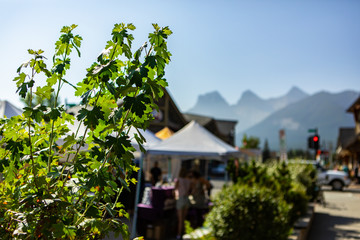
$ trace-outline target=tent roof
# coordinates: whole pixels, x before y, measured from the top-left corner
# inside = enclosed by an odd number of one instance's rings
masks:
[[[170,129],[168,127],[164,127],[163,129],[155,133],[155,136],[163,140],[167,139],[168,138],[174,134],[174,132]]]
[[[138,130],[143,137],[145,138],[146,142],[144,142],[143,147],[146,149],[158,144],[161,142],[161,139],[156,136],[155,135],[154,133],[147,129],[145,131],[141,129],[138,129]],[[135,134],[138,134],[137,130],[133,127],[132,127],[129,132],[129,137],[130,135],[132,145],[137,149],[138,144],[135,138],[134,137]]]
[[[239,151],[238,151],[233,147],[215,136],[195,121],[192,121],[184,127],[169,138],[154,146],[148,149],[148,154],[161,155],[176,155],[197,156],[201,156],[218,157],[228,155],[239,155]]]
[[[16,107],[8,101],[4,100],[5,101],[0,101],[0,118],[4,118],[5,117],[10,118],[14,116],[20,115],[22,114],[22,110]]]

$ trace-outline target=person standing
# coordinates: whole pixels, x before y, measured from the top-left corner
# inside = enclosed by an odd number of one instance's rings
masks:
[[[162,172],[158,165],[160,164],[156,161],[155,160],[154,167],[150,169],[151,177],[151,181],[153,186],[155,186],[157,182],[161,179]]]
[[[205,179],[201,176],[200,172],[196,170],[193,170],[192,173],[193,178],[192,179],[192,186],[191,193],[193,200],[191,207],[194,208],[194,209],[196,213],[194,227],[200,227],[203,223],[204,220],[203,217],[204,212],[207,210],[208,206],[208,196],[206,196],[207,190],[211,188],[211,186],[210,182]]]
[[[188,172],[185,168],[181,168],[178,179],[176,180],[175,185],[175,189],[176,205],[178,220],[178,226],[177,239],[182,239],[183,229],[184,231],[184,225],[185,219],[187,215],[188,209],[190,205],[189,199],[189,195],[191,191],[191,183],[190,176]]]

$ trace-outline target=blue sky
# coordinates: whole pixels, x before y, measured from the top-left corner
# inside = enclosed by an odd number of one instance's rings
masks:
[[[12,101],[16,106],[22,106],[16,93],[16,87],[12,80],[16,75],[16,69],[20,64],[28,59],[27,49],[43,49],[50,60],[54,52],[54,44],[58,37],[62,26],[75,23],[79,26],[76,32],[83,37],[82,54],[81,59],[73,57],[71,70],[65,79],[75,84],[84,77],[86,68],[95,60],[109,38],[113,25],[120,22],[133,23],[137,28],[134,33],[136,47],[147,40],[147,35],[152,29],[151,23],[157,23],[161,26],[169,26],[174,33],[169,40],[168,47],[172,54],[172,60],[166,71],[166,77],[169,83],[169,90],[180,110],[185,111],[195,105],[198,95],[218,90],[230,104],[236,103],[244,91],[250,89],[264,99],[285,94],[294,85],[311,94],[321,90],[336,92],[350,89],[360,91],[360,0],[325,0],[259,1],[255,0],[241,1],[186,0],[178,1],[160,0],[130,1],[111,0],[107,1],[31,0],[0,0],[1,7],[0,22],[0,74],[1,78],[0,99]],[[77,102],[71,88],[65,88],[61,95],[62,101]]]

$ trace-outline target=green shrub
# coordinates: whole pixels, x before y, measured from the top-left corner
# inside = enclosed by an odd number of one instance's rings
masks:
[[[249,162],[251,163],[246,162],[242,163],[239,164],[237,168],[233,166],[230,166],[230,176],[231,176],[234,183],[238,183],[243,184],[250,186],[256,184],[269,188],[276,190],[278,187],[276,182],[273,176],[269,174],[268,175],[267,166],[266,168],[264,164],[257,163],[254,161]]]
[[[289,223],[293,225],[298,218],[306,214],[307,210],[309,197],[307,195],[304,187],[299,184],[294,183],[296,184],[293,184],[292,188],[284,194],[284,199],[288,204],[292,204],[289,213]]]
[[[319,191],[319,187],[317,184],[317,173],[316,168],[309,164],[305,165],[306,164],[293,164],[288,167],[293,171],[292,175],[294,176],[295,181],[304,186],[306,190],[306,193],[309,197],[310,201],[312,201],[317,198]]]
[[[307,187],[299,182],[295,181],[293,176],[292,171],[294,171],[293,166],[286,165],[285,162],[278,164],[276,164],[275,169],[273,175],[276,180],[275,180],[279,186],[280,190],[283,194],[284,200],[289,204],[291,204],[291,208],[289,212],[289,221],[292,225],[296,220],[307,212],[307,207],[310,196],[309,198],[306,191]],[[304,171],[300,171],[301,174]],[[297,176],[294,177],[297,178]]]
[[[235,184],[225,188],[218,194],[214,200],[214,206],[206,218],[206,224],[211,228],[216,239],[227,240],[239,239],[248,240],[266,239],[269,240],[273,239],[276,240],[287,239],[291,228],[288,219],[290,209],[290,205],[281,198],[279,193],[263,187],[256,184],[251,187],[239,184]]]
[[[288,219],[290,224],[293,224],[298,218],[306,213],[309,199],[313,198],[315,188],[313,184],[316,184],[316,170],[315,173],[311,165],[290,164],[290,166],[284,162],[280,163],[274,162],[270,162],[266,164],[261,164],[253,161],[249,163],[245,162],[238,165],[237,169],[234,165],[230,173],[235,184],[240,184],[250,186],[258,185],[273,191],[283,198],[290,206]]]

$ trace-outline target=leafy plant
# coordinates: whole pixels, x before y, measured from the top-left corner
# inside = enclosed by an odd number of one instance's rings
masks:
[[[291,168],[283,162],[276,165],[274,175],[284,199],[288,203],[292,205],[289,212],[289,222],[293,225],[296,221],[296,220],[307,212],[307,208],[309,197],[306,193],[306,188],[302,185],[292,179]]]
[[[212,231],[213,236],[217,239],[231,240],[234,239],[252,240],[265,239],[272,239],[276,240],[287,239],[290,232],[291,226],[288,221],[289,205],[281,198],[277,192],[271,190],[258,185],[248,186],[237,183],[231,186],[224,188],[216,197],[214,201],[214,206],[206,218],[206,223]]]
[[[309,164],[291,163],[289,166],[293,180],[305,187],[306,194],[309,198],[311,202],[312,201],[316,199],[319,193],[319,191],[320,187],[318,186],[317,179],[317,171],[313,165]]]
[[[0,152],[0,166],[5,179],[0,183],[0,239],[101,239],[111,231],[121,235],[125,238],[129,237],[128,226],[121,221],[121,217],[128,217],[122,203],[118,201],[120,194],[132,184],[136,184],[136,179],[130,178],[132,172],[138,170],[132,160],[134,151],[128,134],[131,127],[145,129],[153,118],[151,112],[158,107],[153,103],[163,95],[163,88],[168,84],[164,78],[165,66],[169,63],[171,55],[167,49],[167,38],[172,33],[168,27],[161,28],[153,23],[154,32],[149,34],[148,41],[132,54],[133,36],[130,32],[136,29],[134,25],[122,23],[115,25],[112,31],[112,39],[108,41],[105,48],[94,63],[87,70],[86,77],[75,86],[65,79],[66,73],[70,68],[71,56],[75,50],[79,57],[82,37],[73,33],[77,25],[66,26],[61,29],[61,35],[55,46],[55,53],[52,59],[52,67],[48,68],[45,57],[42,50],[28,50],[32,58],[17,69],[18,75],[14,80],[18,88],[17,92],[23,99],[27,96],[28,104],[24,109],[23,115],[7,119],[1,119],[0,133],[2,137]],[[76,96],[81,96],[81,107],[78,114],[74,117],[65,112],[64,106],[47,106],[40,104],[33,106],[33,99],[50,99],[54,94],[56,103],[63,84],[73,86]],[[46,79],[45,86],[36,86],[38,75],[44,75]],[[145,141],[139,132],[134,136],[140,145]],[[71,132],[69,125],[79,126],[76,132]]]
[[[308,202],[312,197],[313,182],[311,176],[312,176],[309,168],[307,168],[295,165],[288,165],[284,162],[280,163],[275,163],[261,164],[254,161],[248,163],[247,162],[238,164],[236,168],[234,163],[230,163],[233,165],[229,169],[234,183],[252,187],[253,186],[261,186],[279,194],[279,196],[289,204],[288,220],[290,224],[294,224],[297,219],[306,213]]]

